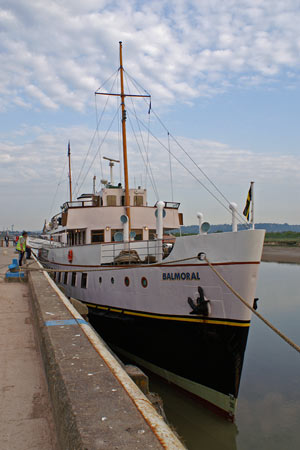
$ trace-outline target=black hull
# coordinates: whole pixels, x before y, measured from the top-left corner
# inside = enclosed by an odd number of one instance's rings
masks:
[[[90,322],[104,340],[114,348],[118,348],[152,365],[209,389],[207,391],[213,390],[211,403],[215,405],[213,399],[218,392],[230,398],[229,407],[219,408],[232,419],[234,415],[235,401],[238,395],[242,368],[249,328],[249,324],[236,322],[231,324],[227,322],[215,324],[210,321],[203,323],[185,321],[183,317],[179,320],[170,319],[170,316],[163,318],[144,317],[90,308]],[[206,402],[211,400],[206,398]]]

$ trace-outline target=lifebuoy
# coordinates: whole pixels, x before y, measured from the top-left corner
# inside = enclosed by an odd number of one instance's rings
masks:
[[[73,252],[74,251],[70,250],[68,252],[68,260],[71,264],[72,263],[73,257]]]

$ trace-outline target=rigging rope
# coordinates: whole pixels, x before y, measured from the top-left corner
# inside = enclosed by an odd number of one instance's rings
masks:
[[[99,128],[98,113],[98,112],[96,96],[95,94],[95,102],[96,118],[96,122],[97,138],[98,148],[100,144]],[[100,152],[99,153],[99,161],[100,167],[101,179],[103,179],[103,173],[102,160]]]
[[[186,151],[183,147],[177,140],[168,130],[154,110],[151,108],[155,116],[161,125],[167,132],[169,136],[171,136],[174,141],[178,146],[192,162],[196,167],[211,184],[214,188],[225,201],[229,204],[231,203],[217,186],[193,159]],[[149,95],[147,91],[131,76],[127,74],[128,76],[136,87],[138,89],[140,88],[141,90]],[[250,228],[250,225],[238,211],[236,211],[237,216],[238,215],[240,219],[240,223],[245,225]],[[210,190],[206,189],[211,195],[212,195]],[[226,208],[227,212],[230,212],[227,206]],[[216,200],[216,196],[213,195],[213,196]],[[200,184],[204,187],[202,183]]]
[[[146,155],[146,164],[145,183],[145,187],[147,190],[147,179],[149,174],[149,178],[150,178],[149,171],[150,164],[149,157],[149,150],[150,138],[149,140],[150,134],[148,130],[147,138]],[[151,108],[149,106],[148,115],[148,128],[150,131],[150,121],[151,117],[150,112],[151,112]],[[150,106],[151,104],[151,99],[150,101]]]
[[[215,268],[211,262],[207,259],[206,254],[204,258],[208,265],[219,278],[237,298],[254,314],[261,320],[273,331],[293,348],[298,352],[300,353],[300,347],[296,344],[265,318],[246,302],[246,300],[233,288]]]
[[[202,255],[204,260],[217,276],[226,286],[243,304],[246,307],[282,339],[287,343],[299,353],[300,353],[300,347],[289,338],[251,306],[247,302],[227,281],[215,268],[211,262],[208,259],[205,253],[200,254],[186,258],[184,258],[167,262],[163,262],[155,264],[151,264],[151,267],[160,266],[171,266],[177,263],[197,259]],[[111,267],[92,269],[82,269],[62,270],[58,270],[46,268],[34,268],[22,267],[22,270],[31,271],[44,271],[52,273],[57,272],[65,273],[66,272],[90,272],[109,271],[131,269],[144,268],[150,265],[145,265],[133,264],[131,265],[127,265],[116,267],[109,266]]]
[[[141,149],[136,135],[133,126],[130,116],[131,115],[127,115],[127,116],[129,120],[130,125],[135,138],[137,146],[141,155],[144,165],[146,165],[144,157]],[[159,195],[155,184],[153,179],[153,183],[151,177],[149,177],[157,200],[159,199]]]
[[[145,167],[147,167],[147,151],[142,132],[141,128],[139,124],[136,111],[132,97],[130,97],[134,113],[138,126],[141,139],[146,155],[146,163],[141,149],[138,142],[130,117],[129,115],[129,118],[132,130],[134,134],[136,141],[138,147],[142,157]],[[148,157],[149,177],[149,178],[157,200],[159,200],[159,194],[155,181],[150,163]],[[127,87],[129,94],[131,94],[126,75],[125,74],[125,79]]]
[[[227,205],[226,205],[214,194],[201,182],[198,177],[191,172],[191,170],[186,167],[170,150],[170,153],[175,160],[196,180],[214,199],[228,212],[229,211]],[[149,132],[154,139],[166,150],[169,151],[167,147],[149,130]],[[147,127],[138,117],[137,119],[142,125],[146,130],[148,128]]]
[[[196,259],[205,261],[217,276],[226,286],[243,304],[246,307],[282,339],[287,343],[299,353],[300,353],[300,347],[289,338],[270,322],[259,313],[251,306],[247,302],[232,286],[215,268],[211,262],[210,262],[205,253],[201,252],[194,256],[166,262],[151,264],[151,267],[158,266],[171,266],[177,263]],[[142,268],[149,267],[149,265],[131,264],[133,265],[124,265],[124,267],[112,267],[112,266],[104,268],[100,267],[96,269],[86,269],[58,270],[46,268],[36,268],[22,267],[22,270],[31,271],[61,272],[93,272],[118,270]],[[34,263],[30,263],[30,265]]]
[[[146,164],[143,153],[141,149],[136,135],[133,126],[130,115],[129,113],[127,116],[129,120],[131,127],[133,133],[136,141],[137,146],[140,152],[144,164],[146,167]],[[149,173],[149,178],[154,192],[157,200],[159,199],[159,194],[156,186],[155,181],[153,176],[151,167],[149,166],[150,167],[151,175],[151,177]]]
[[[120,107],[121,108],[121,104],[113,117],[108,129],[107,130],[97,151],[93,159],[92,160],[90,165],[87,171],[85,176],[82,181],[80,187],[79,185],[78,192],[79,192],[94,162],[97,156],[101,150],[101,148],[105,140],[107,135],[111,128],[115,120],[115,119],[119,112]]]
[[[150,93],[143,88],[128,72],[124,69],[123,68],[123,72],[126,73],[127,77],[131,79],[132,83],[135,84],[136,87],[139,92],[140,94],[142,90],[144,94],[145,94],[151,98],[151,97]],[[145,98],[144,97],[144,101],[147,102]],[[151,106],[151,102],[150,100],[150,104]],[[139,90],[140,88],[141,90],[141,91]]]
[[[98,92],[101,88],[102,89],[103,86],[109,82],[114,75],[118,75],[119,69],[116,69],[116,71],[112,73],[108,79],[102,83],[103,84],[99,86],[99,88],[94,92]]]
[[[63,273],[67,273],[78,272],[78,273],[110,271],[130,269],[143,268],[151,266],[151,267],[160,266],[165,266],[175,264],[181,262],[193,260],[198,259],[197,255],[192,257],[184,258],[167,262],[156,263],[146,264],[130,264],[130,263],[115,267],[113,266],[105,266],[107,267],[99,266],[93,269],[65,269],[67,270],[62,269],[58,270],[59,269],[41,268],[28,268],[22,265],[22,270],[31,271],[46,271],[50,273],[59,272]]]
[[[62,170],[60,179],[57,185],[56,189],[51,206],[49,212],[48,217],[50,217],[53,209],[54,204],[57,194],[59,186],[63,183],[63,179],[62,181],[63,176],[67,161],[65,158],[65,163]],[[64,182],[66,181],[65,179]]]
[[[128,72],[124,70],[124,72],[126,75],[126,79],[129,78],[139,93],[140,95],[145,94],[150,97],[150,99],[149,104],[145,97],[143,97],[144,102],[147,104],[148,108],[148,126],[147,131],[148,129],[147,140],[147,146],[143,146],[145,147],[146,159],[146,173],[145,188],[147,188],[147,177],[148,175],[153,188],[153,183],[154,184],[155,184],[155,180],[153,175],[151,166],[149,158],[149,143],[150,131],[149,133],[150,127],[150,115],[152,107],[151,104],[151,96],[148,91],[145,90]],[[135,116],[138,123],[138,121],[137,116],[134,108]],[[157,200],[159,199],[157,195]],[[152,176],[152,181],[151,179]],[[133,106],[134,107],[134,103]]]
[[[82,166],[81,167],[80,172],[77,178],[76,182],[74,186],[74,196],[75,196],[77,196],[83,184],[90,169],[90,167],[85,177],[83,182],[81,184],[78,188],[80,178],[82,173],[88,157],[94,141],[99,129],[99,126],[101,122],[103,117],[109,100],[109,96],[108,96],[102,112],[100,118],[93,136],[91,141],[87,152]],[[116,74],[115,79],[111,87],[110,94],[114,86],[117,78],[118,72],[119,71],[117,71],[113,73]],[[98,155],[100,149],[98,145],[98,150],[95,155]],[[76,190],[76,195],[75,194],[76,187],[78,187],[77,192]],[[109,80],[111,79],[113,75],[108,79]],[[99,89],[95,92],[99,91],[100,87]],[[93,161],[93,163],[95,159],[94,157]]]
[[[170,135],[168,131],[168,143],[169,159],[169,165],[170,175],[171,191],[171,197],[173,203],[173,185],[172,168],[171,160],[170,145],[170,138],[169,140]]]
[[[203,175],[212,185],[225,201],[229,204],[231,203],[216,185],[193,159],[184,148],[177,140],[172,134],[170,134],[168,130],[159,117],[156,113],[152,110],[155,116],[161,125],[167,132],[178,146],[191,161],[196,167]],[[240,217],[241,221],[240,223],[244,223],[248,226],[250,226],[248,223],[238,211],[236,211],[236,214]]]

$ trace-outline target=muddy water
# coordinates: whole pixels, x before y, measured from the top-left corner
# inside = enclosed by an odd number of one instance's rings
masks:
[[[290,347],[254,316],[252,322],[245,357],[235,424],[231,424],[218,417],[169,385],[154,377],[151,377],[151,390],[159,393],[163,399],[167,417],[184,441],[189,450],[257,450],[300,450],[300,354]],[[262,263],[256,295],[260,298],[257,310],[262,314],[283,332],[300,345],[300,265],[269,263]]]

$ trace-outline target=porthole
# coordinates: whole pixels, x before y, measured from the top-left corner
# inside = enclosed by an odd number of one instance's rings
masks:
[[[111,283],[114,284],[114,277],[111,277]]]
[[[99,280],[100,285],[102,282],[102,277],[100,275]]]
[[[130,281],[128,277],[125,277],[124,280],[125,287],[126,285],[127,287],[130,285]]]
[[[144,288],[146,288],[148,285],[148,280],[144,277],[141,278],[141,283]]]

